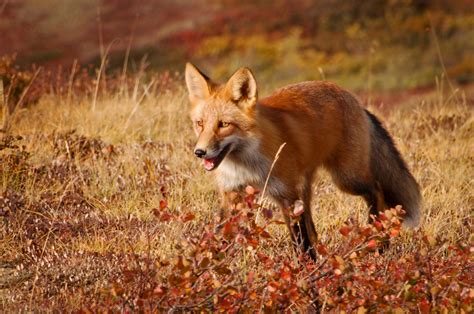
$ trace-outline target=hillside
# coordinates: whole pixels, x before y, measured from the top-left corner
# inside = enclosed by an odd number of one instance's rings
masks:
[[[434,78],[444,72],[454,81],[462,84],[474,81],[474,43],[468,39],[474,37],[474,7],[470,1],[382,1],[353,5],[346,1],[326,0],[316,3],[304,0],[267,2],[263,1],[190,1],[151,0],[137,1],[114,0],[44,1],[23,0],[14,2],[6,1],[0,11],[0,55],[16,53],[19,64],[28,66],[33,63],[40,65],[70,67],[76,58],[81,64],[99,64],[101,55],[109,51],[109,68],[121,68],[129,48],[131,62],[136,67],[144,56],[151,70],[181,70],[185,61],[190,59],[208,68],[215,76],[226,75],[239,65],[248,65],[260,72],[260,78],[272,84],[310,79],[328,78],[350,88],[360,90],[390,90],[434,85]]]

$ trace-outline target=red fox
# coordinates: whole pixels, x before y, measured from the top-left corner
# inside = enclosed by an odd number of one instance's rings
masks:
[[[276,204],[280,206],[294,242],[315,257],[314,247],[317,242],[317,236],[311,214],[312,181],[319,166],[326,168],[339,188],[348,193],[362,196],[368,204],[370,215],[377,215],[380,210],[401,204],[406,213],[403,224],[413,228],[419,224],[421,196],[418,185],[395,146],[391,137],[374,115],[362,107],[352,94],[332,83],[324,81],[309,81],[282,87],[266,98],[258,99],[257,83],[249,68],[238,69],[225,84],[216,84],[192,64],[186,63],[185,78],[191,104],[191,118],[198,137],[194,152],[197,157],[202,158],[205,170],[214,172],[224,208],[228,208],[231,194],[249,185],[261,189],[265,183],[275,155],[282,144],[286,143],[272,171],[267,184],[267,193]],[[298,199],[304,203],[300,223],[292,222],[288,210]]]

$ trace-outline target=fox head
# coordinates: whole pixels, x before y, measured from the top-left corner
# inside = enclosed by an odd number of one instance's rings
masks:
[[[217,84],[212,81],[192,64],[186,63],[185,78],[191,104],[191,110],[190,114],[194,129],[198,138],[194,151],[195,156],[203,159],[205,169],[209,171],[216,169],[226,156],[236,153],[244,147],[246,141],[253,133],[255,126],[255,108],[257,101],[257,84],[252,72],[247,68],[239,68],[225,84]]]

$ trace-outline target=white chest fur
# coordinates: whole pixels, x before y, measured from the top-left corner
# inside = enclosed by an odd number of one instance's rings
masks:
[[[259,151],[259,141],[250,141],[252,142],[240,143],[238,151],[234,151],[225,158],[216,170],[215,174],[217,183],[220,188],[225,191],[236,191],[243,188],[248,185],[252,185],[256,188],[262,189],[269,173],[271,165],[271,161]],[[267,192],[272,196],[277,197],[284,194],[285,186],[277,177],[270,176],[267,188]]]
[[[255,187],[259,187],[263,186],[264,179],[262,179],[261,171],[258,169],[254,169],[243,163],[232,161],[234,160],[224,160],[216,171],[216,179],[218,184],[221,189],[228,191],[236,190],[247,185],[254,185]]]
[[[247,185],[252,185],[258,188],[262,188],[270,167],[270,163],[266,157],[259,152],[259,142],[255,140],[238,143],[238,147],[225,158],[216,170],[216,179],[220,188],[226,191],[236,190]]]

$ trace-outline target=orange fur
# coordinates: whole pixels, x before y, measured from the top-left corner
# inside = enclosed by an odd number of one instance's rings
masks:
[[[375,117],[363,108],[351,94],[332,83],[315,81],[299,83],[281,88],[268,97],[258,100],[256,80],[248,68],[239,69],[224,85],[217,85],[191,64],[186,65],[186,81],[192,105],[191,115],[198,138],[195,153],[204,159],[206,168],[214,171],[223,201],[223,206],[229,206],[228,194],[250,185],[262,188],[270,169],[271,161],[282,144],[286,143],[269,180],[268,192],[275,202],[281,206],[294,241],[315,256],[313,248],[318,239],[311,216],[310,206],[313,176],[319,167],[327,168],[339,188],[346,192],[364,197],[370,208],[370,213],[374,214],[388,206],[403,205],[408,213],[407,220],[413,226],[418,222],[420,197],[418,186],[406,167],[388,134]],[[295,226],[288,214],[288,208],[299,198],[305,204],[301,224]],[[398,192],[396,185],[404,185]]]

